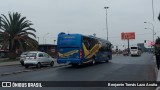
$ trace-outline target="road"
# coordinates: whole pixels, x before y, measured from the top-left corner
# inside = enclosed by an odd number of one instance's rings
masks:
[[[155,65],[153,59],[153,55],[151,54],[145,53],[140,57],[135,57],[125,56],[119,55],[113,56],[113,60],[108,63],[103,62],[95,65],[86,65],[79,67],[73,67],[69,66],[71,65],[54,68],[41,69],[34,71],[30,72],[26,72],[9,75],[3,76],[0,77],[0,81],[154,81],[156,80],[155,69]],[[100,89],[105,90],[136,90],[134,89],[143,90],[153,90],[156,88],[146,87],[137,87],[133,88],[127,87],[107,88],[95,87],[97,88],[85,88],[81,87],[77,88],[71,88],[73,87],[67,88],[63,87],[60,88],[56,87],[58,88],[54,88],[54,90],[68,90],[72,89],[75,90],[75,89],[82,90],[92,90],[90,89],[96,90]],[[50,88],[45,88],[46,89],[52,89]],[[16,90],[20,88],[15,88]],[[32,88],[33,90],[37,88]],[[44,89],[44,88],[40,88],[40,89]]]
[[[12,65],[8,65],[4,66],[6,65],[0,66],[0,76],[8,75],[15,74],[23,72],[27,72],[39,70],[39,69],[39,68],[34,67],[36,66],[31,66],[27,69],[23,66],[22,66],[19,61],[18,63],[16,62],[17,63]],[[49,66],[51,65],[42,66],[44,67],[40,68],[41,69],[45,69],[59,67],[60,66],[64,66],[67,64],[58,64],[55,59],[54,66],[52,67]]]

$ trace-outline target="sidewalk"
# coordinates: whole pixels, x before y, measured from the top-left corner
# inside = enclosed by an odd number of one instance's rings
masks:
[[[0,66],[7,66],[16,65],[20,65],[19,58],[16,59],[18,60],[13,61],[9,61],[5,62],[5,60],[10,59],[8,58],[0,58],[0,61],[4,61],[4,62],[0,62]]]
[[[160,81],[160,70],[158,70],[157,81]]]
[[[155,72],[157,79],[157,81],[160,81],[160,70],[158,70],[156,63],[156,59],[154,55],[153,58],[155,66]],[[159,90],[160,90],[160,89],[159,88]]]
[[[18,61],[13,61],[11,62],[2,62],[1,61],[0,66],[9,66],[16,65],[20,65],[20,62]]]
[[[160,79],[160,70],[158,70],[157,80],[159,83]],[[156,89],[156,90],[160,90],[160,86],[159,85]]]
[[[21,65],[19,61],[19,60],[15,61],[5,62],[0,62],[0,67],[3,66],[10,66],[17,65]],[[56,60],[56,58],[54,58],[54,66],[55,66],[68,65],[66,64],[58,64]]]
[[[155,65],[155,72],[157,79],[158,83],[160,80],[160,69],[159,71],[156,65],[156,59],[154,55],[153,58]],[[160,90],[160,86],[159,85],[156,89],[156,90]]]

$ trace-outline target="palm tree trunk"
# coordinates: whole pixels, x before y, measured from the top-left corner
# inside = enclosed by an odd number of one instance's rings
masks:
[[[15,46],[16,48],[15,44],[12,48],[12,40],[10,38],[9,43],[9,58],[12,59],[16,59],[16,55],[17,57],[16,53],[16,49]]]

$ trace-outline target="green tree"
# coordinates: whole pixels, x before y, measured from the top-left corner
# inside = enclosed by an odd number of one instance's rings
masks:
[[[9,49],[9,57],[12,58],[16,58],[16,50],[19,49],[24,50],[22,51],[36,49],[38,45],[38,42],[34,39],[32,38],[36,38],[36,35],[34,33],[37,31],[29,26],[34,25],[30,22],[32,21],[26,20],[26,17],[22,17],[20,13],[16,12],[17,13],[9,13],[9,18],[7,18],[4,14],[0,14],[2,15],[1,20],[0,37],[0,44],[2,45],[2,49]]]
[[[159,36],[156,40],[156,43],[154,44],[160,44],[160,38]]]

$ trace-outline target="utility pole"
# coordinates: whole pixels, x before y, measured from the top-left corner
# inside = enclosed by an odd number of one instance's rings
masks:
[[[104,7],[105,10],[106,8],[106,24],[107,36],[107,41],[108,39],[108,29],[107,18],[107,9],[110,7]]]
[[[154,20],[154,5],[153,4],[154,4],[153,0],[152,0],[152,6],[153,18],[153,22]]]
[[[38,45],[39,43],[39,37],[37,37],[38,41]]]
[[[125,38],[127,39],[128,43],[128,47],[127,51],[128,49],[128,53],[129,55],[130,50],[129,46],[130,48],[129,41],[129,36],[127,34]]]
[[[129,38],[127,38],[128,42],[128,55],[130,51],[129,45],[130,47],[129,42]]]
[[[56,40],[54,40],[54,57],[56,57],[56,43],[55,45]]]

